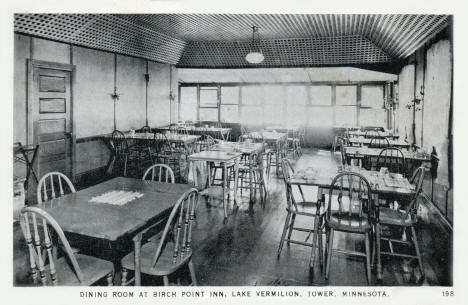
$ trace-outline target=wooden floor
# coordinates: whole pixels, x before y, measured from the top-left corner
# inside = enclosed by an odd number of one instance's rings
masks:
[[[325,280],[320,268],[315,268],[314,274],[310,276],[308,264],[312,248],[297,245],[285,246],[279,260],[276,255],[286,213],[285,195],[282,179],[276,178],[273,171],[267,186],[268,196],[265,205],[255,204],[249,209],[246,204],[224,222],[222,207],[215,202],[211,207],[201,202],[198,207],[196,224],[193,235],[194,260],[199,286],[210,286],[290,285],[294,286],[317,285],[356,286],[367,285],[364,259],[337,253],[333,256],[329,279]],[[422,285],[452,285],[452,234],[432,212],[427,203],[421,200],[421,219],[417,228],[426,276]],[[394,286],[399,285],[416,285],[416,262],[406,263],[399,259],[383,259],[383,278],[381,282],[372,281],[372,285]],[[325,170],[336,165],[339,160],[339,154],[333,155],[329,150],[307,150],[297,162],[296,167],[310,166],[319,167]],[[26,252],[19,227],[15,224],[14,231],[14,282],[19,285],[24,284],[27,270]],[[362,251],[365,243],[359,236],[336,234],[334,247],[344,247],[348,249]],[[150,285],[159,285],[161,282],[151,282]],[[295,235],[298,240],[307,237]],[[304,221],[304,226],[313,226]],[[243,199],[247,201],[247,193]]]

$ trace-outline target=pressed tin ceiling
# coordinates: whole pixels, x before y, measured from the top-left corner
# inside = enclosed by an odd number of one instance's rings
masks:
[[[378,64],[395,62],[410,55],[430,38],[439,32],[448,25],[449,15],[375,15],[261,14],[89,14],[15,14],[15,31],[36,36],[109,51],[141,57],[156,61],[174,64],[181,67],[251,67],[243,60],[249,49],[252,25],[258,26],[265,60],[260,67],[340,65],[359,64]]]

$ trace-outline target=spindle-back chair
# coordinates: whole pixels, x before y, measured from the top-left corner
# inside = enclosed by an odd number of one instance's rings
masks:
[[[314,255],[311,256],[310,266],[313,268],[315,261],[315,249],[318,245],[319,253],[319,259],[321,266],[323,253],[322,244],[322,236],[323,232],[322,227],[324,211],[323,206],[316,202],[306,200],[301,185],[293,185],[291,182],[291,178],[294,173],[294,169],[288,159],[284,158],[282,161],[282,166],[283,180],[285,184],[287,208],[286,206],[287,215],[285,221],[277,254],[279,259],[284,243],[287,242],[288,247],[291,243],[311,247],[312,247]],[[297,216],[309,217],[314,219],[314,228],[310,228],[296,227],[294,226]],[[293,231],[305,232],[308,233],[307,237],[304,241],[302,240],[293,239],[292,236]],[[296,186],[299,191],[300,199],[294,191],[293,186]],[[311,234],[313,234],[312,244],[307,242]]]
[[[129,254],[122,259],[122,285],[127,285],[133,281],[136,285],[140,285],[141,273],[153,276],[163,277],[164,285],[169,285],[169,276],[177,271],[184,266],[188,266],[192,283],[195,287],[197,284],[194,267],[192,260],[192,230],[194,226],[195,218],[195,213],[198,201],[198,190],[192,189],[183,194],[172,209],[160,239],[159,243],[151,241],[145,244],[140,249],[138,243],[135,244],[135,252]],[[127,274],[128,270],[132,270],[136,273],[134,279],[127,280]],[[138,234],[137,238],[140,242],[145,232],[151,228],[148,229]]]
[[[143,126],[139,131],[139,132],[144,133],[151,133],[152,131],[151,127],[147,125]]]
[[[37,203],[40,204],[44,201],[60,197],[68,193],[72,193],[77,192],[73,184],[67,176],[62,173],[58,172],[49,172],[42,177],[39,181],[37,191]]]
[[[145,172],[142,178],[142,180],[148,180],[161,182],[170,183],[175,183],[175,180],[174,175],[172,170],[168,165],[164,164],[155,164],[151,166],[145,171]]]
[[[333,240],[335,231],[339,231],[347,233],[361,234],[365,235],[365,253],[356,252],[343,249],[335,250],[349,254],[363,256],[366,258],[367,279],[370,285],[371,280],[371,257],[370,242],[375,212],[375,208],[371,188],[369,183],[364,177],[359,174],[350,172],[345,172],[337,175],[333,180],[330,187],[328,197],[328,204],[325,219],[327,233],[326,252],[326,271],[325,276],[328,280],[333,249]]]
[[[376,164],[371,164],[372,170],[380,170],[380,168],[384,167],[388,168],[390,172],[395,173],[399,173],[406,176],[408,172],[407,164],[403,153],[401,150],[395,147],[388,147],[382,149],[376,161]]]
[[[390,144],[388,139],[386,138],[371,138],[369,145],[370,148],[383,148],[390,147]]]
[[[417,169],[409,180],[415,187],[415,191],[409,202],[403,204],[403,209],[386,207],[380,207],[377,212],[376,229],[376,240],[377,258],[380,262],[380,255],[386,255],[412,259],[417,259],[422,279],[425,275],[415,229],[415,225],[417,222],[417,213],[419,205],[418,200],[422,190],[426,168],[422,166]],[[401,239],[382,236],[381,225],[402,229],[402,237]],[[415,253],[415,255],[395,252],[396,248],[392,245],[395,243],[402,245],[412,246]],[[381,251],[381,239],[389,243],[389,251]],[[411,242],[405,238],[403,236],[410,237]]]
[[[21,227],[27,246],[29,253],[29,262],[31,270],[32,281],[34,285],[43,285],[88,286],[93,284],[104,278],[107,280],[107,285],[112,285],[114,268],[111,262],[93,257],[74,253],[63,231],[58,223],[49,214],[38,207],[27,207],[22,210]],[[59,257],[57,253],[57,245],[53,243],[56,235],[61,243],[64,254]]]

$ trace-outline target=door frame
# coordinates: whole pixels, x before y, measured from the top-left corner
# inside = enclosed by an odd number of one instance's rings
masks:
[[[73,98],[73,88],[75,80],[75,65],[37,60],[27,59],[27,134],[26,141],[28,145],[37,145],[39,142],[38,134],[37,130],[38,112],[34,103],[35,98],[34,93],[34,68],[40,68],[65,71],[70,72],[70,115],[71,141],[71,158],[70,162],[71,170],[71,175],[70,179],[75,183],[76,171],[76,147],[75,118]],[[38,162],[34,166],[35,171],[38,172]]]

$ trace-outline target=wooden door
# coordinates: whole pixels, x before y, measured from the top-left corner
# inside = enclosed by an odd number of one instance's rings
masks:
[[[32,115],[32,136],[34,144],[39,144],[39,153],[37,161],[37,171],[39,178],[50,171],[57,171],[65,174],[73,180],[72,156],[73,148],[72,115],[71,88],[71,74],[73,70],[73,66],[33,61],[30,66],[32,74],[30,104]]]

